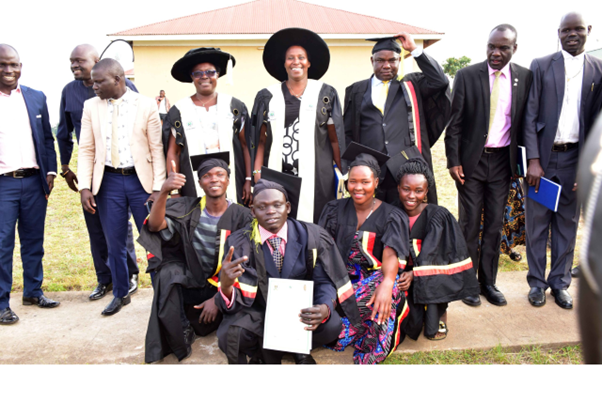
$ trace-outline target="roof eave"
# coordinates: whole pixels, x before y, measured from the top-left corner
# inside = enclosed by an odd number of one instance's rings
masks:
[[[191,34],[187,35],[175,34],[166,35],[162,34],[152,35],[127,35],[109,34],[110,40],[122,39],[127,41],[142,42],[147,42],[194,41],[206,41],[229,40],[268,40],[273,34]],[[392,36],[397,33],[384,32],[380,33],[352,34],[319,34],[324,40],[334,39],[339,39],[359,40],[381,36]],[[442,39],[445,33],[426,33],[424,34],[413,34],[412,37],[416,40],[421,40],[435,42]]]

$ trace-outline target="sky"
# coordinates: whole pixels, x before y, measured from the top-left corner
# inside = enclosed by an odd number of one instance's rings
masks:
[[[148,24],[247,2],[247,0],[194,1],[188,0],[147,0],[143,1],[105,0],[101,2],[91,2],[71,0],[35,1],[22,0],[19,4],[19,18],[4,18],[0,28],[0,41],[14,46],[20,54],[23,67],[20,83],[46,93],[52,126],[58,123],[61,89],[72,80],[69,63],[69,55],[75,46],[82,43],[91,43],[101,52],[110,42],[108,34]],[[572,4],[564,1],[505,0],[497,10],[483,1],[451,0],[410,1],[398,0],[383,0],[376,2],[340,0],[304,0],[306,2],[404,23],[445,33],[445,37],[427,49],[428,53],[442,64],[449,57],[469,56],[474,63],[485,60],[486,41],[491,28],[502,23],[511,23],[518,30],[518,49],[511,61],[528,67],[533,59],[559,50],[557,35],[558,24],[562,15],[573,10],[581,11],[593,28],[585,50],[602,49],[602,6],[599,0],[588,0]]]

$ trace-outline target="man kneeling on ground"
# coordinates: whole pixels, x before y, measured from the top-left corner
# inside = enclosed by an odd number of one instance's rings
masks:
[[[284,180],[300,180],[290,176],[279,183],[260,179],[255,187],[253,203],[251,210],[255,218],[249,226],[232,234],[226,242],[227,255],[222,264],[220,275],[220,296],[216,296],[216,302],[224,317],[217,332],[219,348],[227,355],[229,364],[247,364],[247,356],[251,358],[250,363],[280,364],[283,352],[263,349],[263,335],[268,285],[268,278],[278,278],[302,280],[312,280],[314,284],[314,305],[300,311],[300,321],[307,325],[306,330],[313,331],[312,348],[331,343],[337,339],[342,328],[340,316],[336,308],[338,300],[343,311],[351,321],[359,322],[359,313],[352,288],[343,262],[332,238],[319,226],[289,218],[292,198],[282,184],[288,185]],[[294,359],[297,364],[316,364],[311,355],[295,354]]]
[[[154,273],[153,281],[154,295],[151,314],[147,331],[145,349],[145,363],[157,362],[172,352],[181,361],[192,353],[191,346],[197,335],[206,336],[215,330],[222,319],[214,300],[217,293],[217,274],[221,267],[225,240],[230,233],[248,225],[252,218],[248,209],[226,198],[230,172],[228,165],[229,155],[225,152],[193,157],[193,165],[198,171],[199,183],[205,194],[202,198],[186,197],[167,199],[171,191],[182,188],[186,180],[184,175],[172,171],[163,185],[161,191],[152,208],[138,240],[149,252],[149,263],[148,272]]]

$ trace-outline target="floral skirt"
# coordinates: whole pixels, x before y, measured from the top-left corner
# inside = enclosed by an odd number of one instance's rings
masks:
[[[351,344],[355,347],[354,358],[354,364],[374,364],[382,362],[392,353],[405,337],[401,324],[407,316],[409,311],[404,292],[400,291],[394,286],[392,294],[391,314],[383,324],[379,325],[370,319],[374,305],[366,306],[374,293],[377,286],[382,282],[384,277],[379,269],[368,277],[361,277],[353,286],[362,321],[359,327],[352,326],[346,317],[342,317],[343,327],[336,344],[332,349],[336,351],[342,351]]]

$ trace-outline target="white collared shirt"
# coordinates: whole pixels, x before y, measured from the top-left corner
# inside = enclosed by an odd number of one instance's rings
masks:
[[[556,136],[554,142],[556,144],[575,143],[579,141],[579,121],[583,75],[585,53],[584,52],[574,57],[562,49],[562,54],[564,59],[565,75],[565,87],[561,111]]]
[[[371,95],[373,104],[378,108],[379,102],[380,91],[381,91],[383,85],[383,81],[379,80],[374,74],[371,81]],[[415,59],[423,54],[423,48],[418,47],[412,51],[411,54]],[[404,62],[403,58],[400,63]]]
[[[130,147],[130,142],[133,131],[137,110],[137,106],[134,102],[132,91],[127,87],[125,94],[121,97],[122,101],[119,105],[118,134],[119,154],[120,163],[116,168],[125,168],[134,166],[134,162]],[[106,144],[106,150],[105,165],[113,167],[111,160],[112,121],[113,113],[113,103],[106,99],[107,105],[107,115],[106,136],[105,140]]]
[[[20,86],[17,86],[17,88],[11,91],[10,96],[0,91],[0,174],[9,173],[19,169],[39,168],[37,163],[32,131],[29,116]]]

